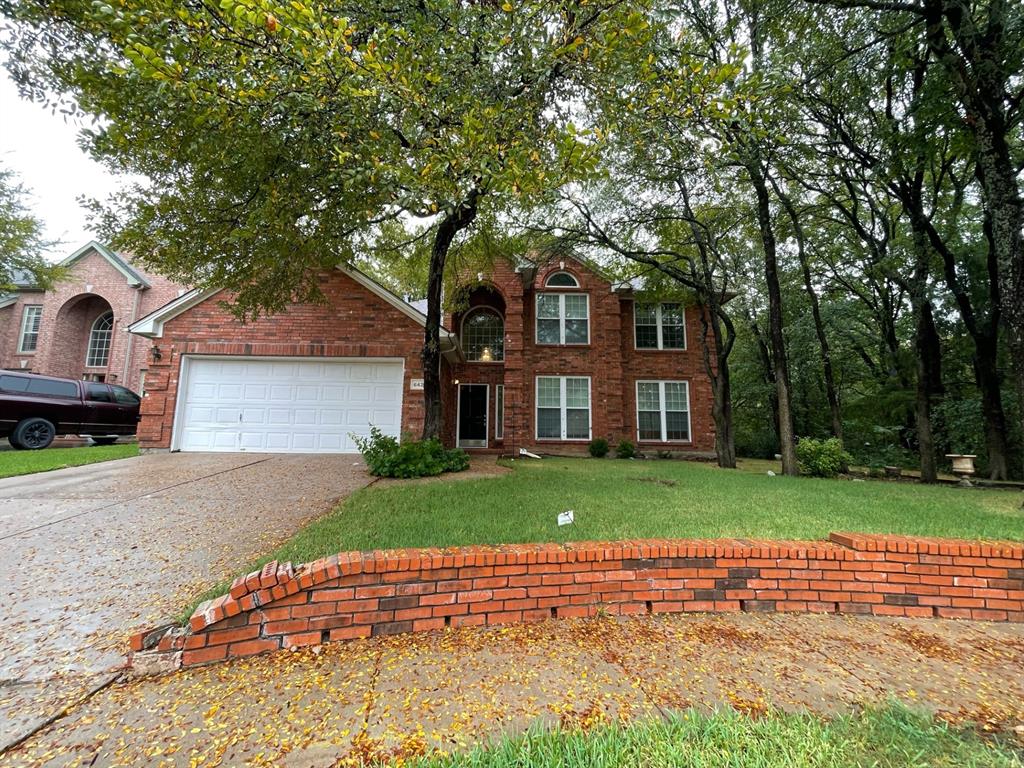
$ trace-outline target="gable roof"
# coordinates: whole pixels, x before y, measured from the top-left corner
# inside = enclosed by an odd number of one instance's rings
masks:
[[[210,298],[222,290],[218,288],[196,289],[191,290],[131,324],[128,329],[131,333],[149,338],[162,338],[164,324]],[[348,265],[340,265],[336,268],[423,327],[426,323],[426,314],[415,306],[407,302],[356,268]],[[454,334],[442,327],[441,332],[441,339],[446,351],[457,348],[457,341]]]
[[[123,275],[127,280],[128,284],[134,287],[150,287],[149,281],[120,255],[96,241],[91,241],[81,247],[61,262],[59,266],[70,267],[79,261],[94,250]]]

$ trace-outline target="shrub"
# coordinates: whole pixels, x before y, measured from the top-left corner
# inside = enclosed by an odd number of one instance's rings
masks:
[[[616,451],[616,456],[621,459],[625,459],[634,458],[637,454],[634,444],[628,440],[623,439],[618,444]]]
[[[595,458],[603,458],[609,453],[609,444],[606,438],[597,437],[593,439],[589,444],[588,449],[591,456]]]
[[[835,438],[824,440],[808,438],[801,438],[796,447],[797,456],[800,473],[815,477],[835,477],[850,463],[851,458],[843,449],[839,440]]]
[[[447,449],[436,439],[417,441],[406,439],[400,442],[395,438],[385,435],[376,427],[371,427],[370,437],[353,436],[371,474],[379,477],[410,478],[439,475],[445,472],[455,472],[467,469],[469,465],[469,456],[462,449]]]

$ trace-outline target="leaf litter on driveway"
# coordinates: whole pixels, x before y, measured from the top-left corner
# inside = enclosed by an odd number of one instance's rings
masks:
[[[755,718],[770,707],[832,715],[894,696],[912,705],[925,707],[951,722],[1010,732],[1024,721],[1024,627],[939,620],[897,620],[805,615],[724,614],[554,620],[532,625],[456,629],[355,641],[280,653],[115,684],[0,759],[0,766],[250,766],[329,767],[408,759],[428,753],[461,750],[537,724],[576,727],[659,716],[688,706],[706,710],[728,705]],[[934,654],[932,647],[963,649],[961,654]]]

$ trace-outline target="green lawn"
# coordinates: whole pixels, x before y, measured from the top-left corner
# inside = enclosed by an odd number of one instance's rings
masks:
[[[739,537],[781,539],[821,539],[837,529],[972,538],[1021,540],[1024,536],[1024,515],[1021,492],[883,482],[774,477],[750,472],[721,470],[709,464],[675,461],[635,461],[550,458],[535,462],[517,461],[508,475],[476,480],[449,480],[370,487],[354,494],[329,515],[309,525],[273,555],[279,559],[303,561],[344,550],[452,545],[660,537],[699,538]],[[575,511],[576,525],[557,527],[556,514],[570,508]]]
[[[342,551],[412,547],[647,538],[700,538],[823,539],[832,531],[884,532],[979,539],[1024,540],[1024,513],[1021,492],[888,482],[771,477],[748,463],[742,470],[722,470],[711,464],[670,460],[642,461],[546,458],[511,462],[511,473],[484,479],[389,482],[357,491],[329,514],[302,529],[284,545],[249,566],[247,572],[273,559],[304,562]],[[202,594],[182,616],[186,618],[201,600],[224,593],[229,580]],[[570,509],[575,511],[576,525],[558,527],[557,513]]]
[[[52,448],[35,451],[0,451],[0,478],[34,473],[130,457],[138,455],[138,446],[134,443],[127,443],[108,446],[91,446],[68,448]]]
[[[1022,768],[1021,753],[1005,742],[985,739],[968,730],[957,730],[895,705],[828,721],[809,715],[783,715],[772,713],[755,719],[729,712],[707,715],[690,712],[662,721],[605,727],[589,731],[533,731],[523,736],[508,739],[493,747],[447,757],[428,758],[411,764],[415,768],[570,768],[585,766],[616,768],[845,768]]]

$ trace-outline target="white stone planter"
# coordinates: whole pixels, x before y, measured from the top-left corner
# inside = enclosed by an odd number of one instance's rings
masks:
[[[952,468],[953,474],[960,478],[960,485],[967,487],[971,487],[970,479],[975,473],[974,460],[977,455],[959,454],[947,454],[946,457],[952,460]]]

